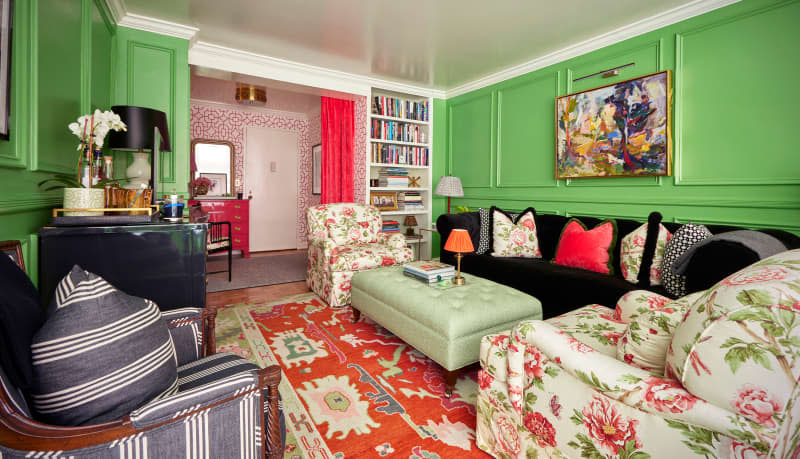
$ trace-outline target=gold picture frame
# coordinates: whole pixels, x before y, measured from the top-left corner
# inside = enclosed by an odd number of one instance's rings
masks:
[[[397,202],[397,192],[370,192],[370,204],[382,211],[392,211],[398,209]]]

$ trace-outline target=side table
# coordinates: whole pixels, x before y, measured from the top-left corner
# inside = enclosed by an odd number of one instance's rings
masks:
[[[421,243],[423,239],[423,236],[419,234],[411,235],[404,234],[406,244],[416,244],[416,250],[415,255],[411,261],[416,261],[420,259]]]

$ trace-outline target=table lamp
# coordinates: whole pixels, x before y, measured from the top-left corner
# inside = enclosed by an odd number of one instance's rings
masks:
[[[121,119],[128,127],[127,131],[113,131],[109,133],[108,145],[111,150],[133,151],[134,160],[126,171],[126,177],[130,180],[126,188],[133,189],[140,189],[142,185],[148,186],[152,177],[153,200],[156,199],[156,185],[159,164],[158,155],[160,151],[171,151],[167,120],[165,112],[149,108],[134,106],[114,106],[110,109],[115,113],[119,114]],[[148,164],[149,152],[153,153],[152,165]]]
[[[460,267],[462,255],[464,253],[469,253],[475,251],[470,236],[466,229],[453,229],[448,238],[444,247],[445,250],[456,253],[457,265],[457,274],[453,281],[454,285],[465,285],[465,280],[461,275]]]
[[[418,223],[414,215],[409,215],[405,217],[404,224],[407,228],[406,233],[406,235],[410,236],[414,236],[415,235],[414,231],[414,227],[418,226]]]
[[[464,195],[462,185],[459,178],[454,176],[441,176],[435,190],[435,194],[441,196],[447,196],[448,200],[447,209],[447,213],[450,214],[450,203],[451,197],[463,197]]]

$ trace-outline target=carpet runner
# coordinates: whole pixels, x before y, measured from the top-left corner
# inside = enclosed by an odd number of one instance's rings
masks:
[[[271,303],[230,305],[220,308],[217,320],[217,350],[239,354],[262,366],[277,364],[282,367],[283,376],[280,387],[288,429],[285,458],[391,457],[417,459],[489,457],[475,445],[477,381],[477,364],[464,372],[457,382],[451,399],[444,398],[444,382],[441,367],[368,318],[352,325],[350,308],[332,309],[312,292]]]

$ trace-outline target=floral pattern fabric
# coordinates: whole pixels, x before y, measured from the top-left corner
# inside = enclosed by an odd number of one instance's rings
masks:
[[[617,344],[627,329],[627,324],[616,318],[614,310],[598,304],[593,304],[574,310],[562,315],[548,319],[547,322],[553,325],[582,343],[591,347],[595,350],[610,356],[615,356],[617,352]]]
[[[350,305],[350,282],[355,271],[405,263],[411,261],[413,256],[412,250],[406,247],[405,240],[401,234],[388,234],[380,232],[381,220],[379,211],[372,206],[348,203],[335,203],[315,206],[307,209],[307,223],[309,244],[306,282],[310,289],[316,293],[332,307]]]
[[[644,223],[621,239],[620,265],[621,273],[624,279],[634,284],[638,283],[638,278],[644,255],[648,229],[648,223]],[[673,235],[660,223],[659,228],[654,255],[650,269],[650,285],[661,285],[661,276],[664,253],[668,242]]]
[[[535,220],[533,211],[527,211],[518,217],[515,224],[504,212],[493,209],[492,218],[493,224],[492,228],[493,248],[491,255],[497,257],[510,257],[541,258],[541,252],[539,246]]]
[[[661,457],[795,457],[800,455],[800,249],[768,258],[726,278],[711,289],[653,307],[644,300],[636,307],[615,317],[610,309],[592,305],[547,321],[523,321],[508,332],[485,337],[481,344],[478,403],[477,444],[494,457],[618,457],[643,459]],[[658,376],[585,343],[593,338],[591,326],[577,326],[589,317],[611,323],[623,317],[640,325],[637,334],[654,335],[643,327],[655,325],[658,337],[672,333],[672,344],[667,344],[665,377]],[[641,292],[628,298],[656,299]],[[634,332],[628,328],[619,345]]]

